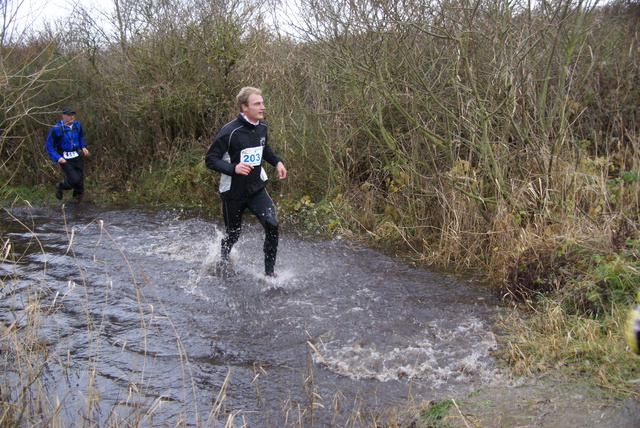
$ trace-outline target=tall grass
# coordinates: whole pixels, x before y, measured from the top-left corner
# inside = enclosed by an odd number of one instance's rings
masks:
[[[509,340],[502,354],[517,375],[533,375],[537,376],[556,370],[575,378],[576,373],[580,373],[580,378],[590,384],[606,388],[612,395],[621,397],[629,395],[636,399],[640,398],[640,390],[637,385],[640,375],[637,358],[633,358],[620,336],[628,311],[627,305],[615,305],[611,307],[609,315],[598,319],[589,318],[563,313],[557,302],[546,301],[527,318],[512,316],[504,319],[504,325],[511,333]]]
[[[592,248],[565,241],[552,242],[537,254],[530,253],[520,259],[501,289],[509,301],[519,304],[518,309],[502,320],[502,327],[510,333],[502,353],[516,373],[523,375],[537,374],[559,369],[570,375],[580,374],[588,381],[609,389],[615,394],[640,396],[637,380],[640,376],[639,359],[630,352],[624,340],[625,321],[640,279],[640,256],[637,239],[626,239],[619,251],[603,250],[596,240]]]

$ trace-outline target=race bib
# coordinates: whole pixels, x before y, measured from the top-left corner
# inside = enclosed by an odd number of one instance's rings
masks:
[[[241,156],[240,158],[241,162],[247,163],[253,166],[257,166],[261,164],[263,150],[263,146],[254,147],[245,149],[241,151]]]
[[[79,156],[78,152],[74,151],[72,152],[63,152],[63,155],[64,159],[71,159],[75,158]]]

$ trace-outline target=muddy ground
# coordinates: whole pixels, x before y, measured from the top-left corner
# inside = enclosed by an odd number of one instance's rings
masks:
[[[640,402],[632,398],[621,399],[615,398],[611,392],[595,387],[573,382],[569,380],[551,380],[547,378],[512,382],[511,385],[498,385],[486,387],[467,396],[454,399],[454,404],[443,419],[439,421],[439,426],[455,428],[462,427],[488,427],[495,428],[538,427],[573,428],[583,427],[640,428]]]

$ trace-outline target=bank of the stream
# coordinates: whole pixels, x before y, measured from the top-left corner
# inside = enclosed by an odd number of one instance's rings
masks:
[[[578,376],[569,378],[558,373],[549,373],[541,378],[532,377],[524,378],[510,386],[500,385],[486,387],[466,396],[440,403],[441,409],[436,413],[430,410],[435,405],[427,406],[414,426],[418,428],[431,427],[465,428],[474,427],[499,428],[534,427],[574,428],[578,427],[627,428],[636,428],[640,426],[640,402],[630,397],[620,398],[611,395],[611,391],[590,385]]]

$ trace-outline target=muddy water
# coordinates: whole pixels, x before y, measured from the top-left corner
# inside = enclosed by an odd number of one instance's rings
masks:
[[[371,426],[412,404],[441,399],[480,388],[498,375],[490,353],[497,345],[489,323],[497,305],[485,288],[471,281],[410,265],[370,249],[354,246],[339,237],[330,240],[305,237],[282,228],[276,280],[262,277],[262,231],[250,219],[232,254],[233,272],[222,274],[215,269],[222,230],[218,220],[183,211],[142,210],[85,204],[65,207],[6,208],[0,215],[2,241],[13,246],[0,267],[3,280],[0,304],[0,317],[5,324],[27,322],[19,315],[36,297],[43,314],[39,331],[47,344],[46,364],[39,382],[48,397],[60,403],[59,418],[71,426],[91,420],[102,426],[119,421],[137,421],[144,426],[223,426],[225,422],[237,426]],[[5,375],[3,392],[18,378]]]

